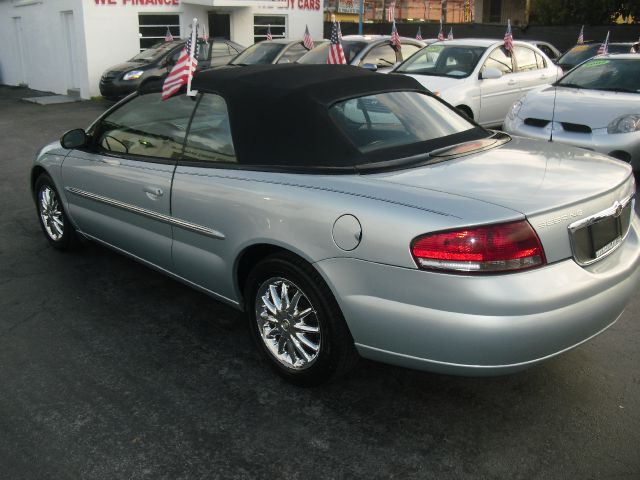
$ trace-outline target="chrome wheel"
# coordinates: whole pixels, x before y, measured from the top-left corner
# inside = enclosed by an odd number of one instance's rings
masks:
[[[293,283],[283,278],[273,277],[262,283],[256,292],[255,310],[259,333],[270,354],[283,365],[291,369],[302,370],[310,367],[316,360],[320,351],[321,341],[321,331],[316,310],[302,290]]]
[[[39,192],[39,208],[41,221],[48,236],[54,241],[59,241],[64,236],[64,222],[62,210],[59,200],[55,191],[49,185],[44,185]]]

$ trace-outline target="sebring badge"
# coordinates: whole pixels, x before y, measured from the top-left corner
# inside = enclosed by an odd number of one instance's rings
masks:
[[[571,211],[563,214],[559,216],[544,220],[536,226],[541,229],[550,227],[559,223],[579,217],[583,215],[583,209],[579,209],[577,210]]]

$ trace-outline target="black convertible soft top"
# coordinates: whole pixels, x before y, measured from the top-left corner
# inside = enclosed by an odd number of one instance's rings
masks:
[[[352,168],[360,162],[358,158],[362,155],[329,117],[328,108],[338,101],[388,91],[426,91],[415,79],[405,76],[385,75],[350,66],[285,64],[281,65],[257,65],[242,67],[225,67],[196,72],[191,87],[201,92],[217,93],[226,100],[229,112],[232,136],[239,163],[247,165],[310,168]]]

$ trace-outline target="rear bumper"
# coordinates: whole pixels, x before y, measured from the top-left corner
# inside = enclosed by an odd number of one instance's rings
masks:
[[[640,132],[621,134],[608,134],[606,128],[593,130],[590,134],[564,131],[557,121],[553,131],[553,141],[579,147],[584,148],[608,155],[627,161],[632,165],[634,170],[640,170]],[[545,129],[524,124],[520,118],[510,119],[506,117],[503,129],[510,134],[543,140],[549,140],[551,129],[549,124]]]
[[[566,351],[595,336],[613,324],[621,314],[640,281],[640,223],[635,215],[633,224],[623,245],[610,256],[586,268],[580,267],[571,259],[526,272],[506,275],[482,276],[453,275],[402,268],[351,259],[327,259],[316,264],[336,295],[359,351],[364,357],[405,367],[461,375],[491,375],[520,370]]]

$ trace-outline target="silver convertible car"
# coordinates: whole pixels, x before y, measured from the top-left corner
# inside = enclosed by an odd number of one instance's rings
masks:
[[[39,152],[32,169],[31,184],[43,232],[53,248],[70,249],[81,238],[95,240],[245,312],[259,351],[282,376],[299,385],[317,384],[347,371],[360,356],[406,367],[457,374],[486,375],[517,371],[566,351],[599,334],[617,320],[638,284],[640,259],[640,223],[633,209],[635,185],[630,165],[591,151],[510,136],[484,129],[460,114],[408,76],[381,75],[354,67],[323,65],[279,65],[221,69],[196,73],[192,86],[200,92],[194,97],[181,94],[162,102],[159,91],[140,91],[114,106],[85,130],[73,130]]]

